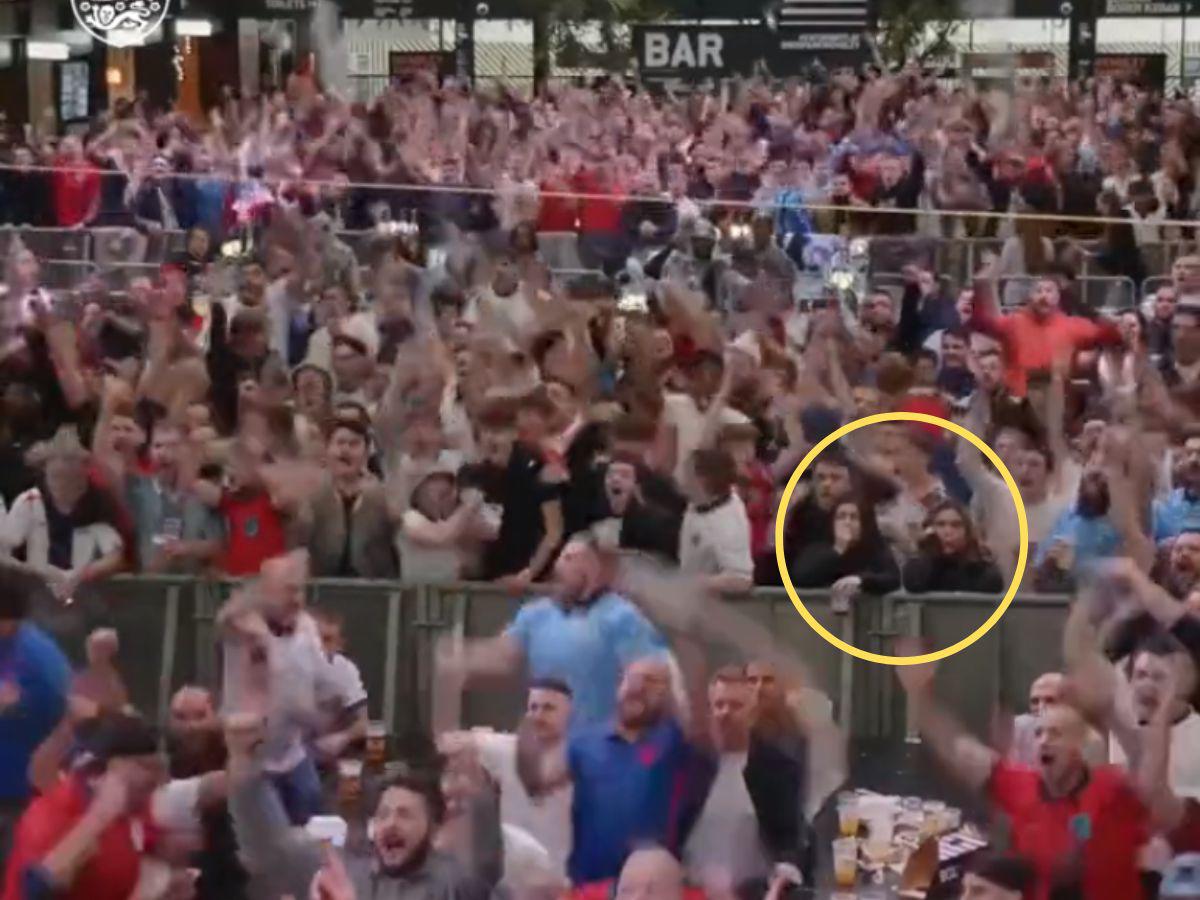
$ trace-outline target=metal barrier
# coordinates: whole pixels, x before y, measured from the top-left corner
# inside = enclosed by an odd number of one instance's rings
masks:
[[[1114,311],[1134,308],[1138,301],[1138,287],[1131,278],[1120,276],[1077,276],[1074,281],[1080,302],[1089,309]],[[1017,308],[1024,304],[1030,291],[1042,276],[1012,276],[999,279],[999,294],[1001,306],[1006,309]]]
[[[469,639],[499,635],[522,603],[489,584],[406,585],[400,582],[321,580],[310,583],[309,598],[313,606],[334,609],[344,618],[348,653],[360,667],[369,696],[370,716],[388,723],[390,732],[402,737],[425,732],[430,722],[435,640],[458,629]],[[82,660],[83,640],[93,627],[115,626],[123,637],[120,661],[136,706],[164,718],[171,693],[183,684],[198,683],[219,689],[221,667],[214,625],[216,612],[235,583],[179,577],[120,577],[93,587],[68,610],[44,607],[40,619],[76,661]],[[1061,633],[1070,597],[1021,594],[991,632],[968,649],[943,662],[939,669],[939,692],[975,733],[986,735],[995,705],[1023,708],[1029,684],[1040,673],[1060,666]],[[829,644],[811,629],[781,590],[761,590],[725,601],[764,626],[810,670],[817,686],[833,700],[836,716],[856,739],[902,739],[909,730],[906,711],[891,668],[855,659]],[[846,613],[834,611],[827,592],[805,591],[806,607],[826,629],[853,646],[888,654],[897,635],[921,635],[936,647],[946,646],[969,634],[988,616],[998,600],[992,595],[894,595],[856,600]],[[520,686],[473,687],[463,701],[465,723],[511,729],[524,704]],[[709,653],[713,665],[744,659],[736,647],[712,646]]]

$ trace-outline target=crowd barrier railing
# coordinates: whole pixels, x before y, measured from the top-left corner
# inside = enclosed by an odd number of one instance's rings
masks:
[[[457,632],[469,639],[499,635],[523,602],[491,584],[465,583],[422,585],[363,580],[315,580],[308,586],[310,604],[335,611],[344,619],[347,653],[361,668],[372,718],[386,722],[392,735],[403,736],[425,732],[431,720],[435,646],[439,637]],[[120,662],[136,706],[163,719],[172,692],[184,684],[199,683],[218,690],[221,680],[220,648],[215,629],[216,614],[236,582],[179,577],[126,576],[96,585],[68,608],[46,605],[38,616],[76,661],[81,660],[86,633],[102,625],[117,627],[122,639]],[[1062,629],[1070,597],[1021,593],[990,633],[939,665],[939,691],[974,732],[986,735],[996,705],[1023,709],[1028,686],[1037,675],[1060,666]],[[837,718],[855,738],[901,739],[912,734],[905,705],[891,668],[853,658],[824,640],[803,620],[784,591],[763,589],[725,600],[762,625],[810,671],[816,687],[831,697]],[[835,607],[827,591],[804,591],[805,606],[826,629],[850,645],[889,655],[897,635],[921,636],[932,648],[948,646],[969,634],[995,609],[995,595],[891,595],[880,598],[860,597],[844,610]],[[524,705],[519,682],[470,689],[462,701],[465,724],[511,729]],[[712,666],[746,659],[740,648],[716,645],[709,648]]]
[[[6,256],[12,240],[18,236],[40,258],[48,287],[69,288],[91,274],[104,274],[127,280],[137,275],[153,274],[158,266],[186,248],[186,232],[160,229],[146,232],[128,258],[116,258],[104,252],[104,234],[114,229],[5,227],[0,227],[0,256]],[[930,267],[954,285],[966,285],[983,264],[985,254],[1000,254],[1005,240],[997,237],[933,237],[924,235],[868,236],[870,276],[879,278],[897,274],[910,262]],[[1196,240],[1174,239],[1140,245],[1148,276],[1139,286],[1127,279],[1095,274],[1093,261],[1086,255],[1082,258],[1079,281],[1084,300],[1090,307],[1110,309],[1128,308],[1153,293],[1154,288],[1169,282],[1170,267],[1179,256],[1197,252]],[[586,270],[579,253],[576,232],[544,232],[539,235],[539,247],[550,269],[570,273]],[[378,240],[376,231],[337,231],[362,265],[369,265]],[[1095,242],[1081,241],[1088,247]]]

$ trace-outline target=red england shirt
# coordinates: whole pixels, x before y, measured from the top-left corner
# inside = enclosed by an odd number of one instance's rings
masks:
[[[87,811],[90,801],[86,787],[77,777],[64,779],[47,793],[34,800],[18,822],[7,864],[2,900],[25,900],[25,878],[75,826]],[[101,835],[97,849],[79,871],[69,890],[55,894],[56,900],[128,900],[138,883],[141,855],[145,841],[144,825],[141,820],[124,817],[115,822]]]
[[[226,529],[226,547],[223,565],[224,573],[233,576],[257,575],[263,562],[287,551],[283,520],[266,492],[256,492],[246,497],[227,493],[223,495],[219,509],[224,518]]]
[[[1026,857],[1034,866],[1038,877],[1032,900],[1046,900],[1057,877],[1078,877],[1087,900],[1141,900],[1145,897],[1138,872],[1137,853],[1150,836],[1148,813],[1131,786],[1123,769],[1109,765],[1092,768],[1085,783],[1071,795],[1054,799],[1046,793],[1039,771],[1002,761],[995,766],[989,785],[990,799],[1012,820],[1012,851]]]

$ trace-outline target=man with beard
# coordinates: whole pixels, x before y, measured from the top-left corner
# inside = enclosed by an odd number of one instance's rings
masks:
[[[1153,509],[1153,537],[1157,542],[1177,535],[1184,531],[1200,531],[1200,432],[1188,434],[1177,454],[1178,463],[1175,472],[1175,488],[1166,498],[1155,501]]]
[[[1038,547],[1035,559],[1038,590],[1056,590],[1069,583],[1086,566],[1095,561],[1121,553],[1122,541],[1121,532],[1112,520],[1114,511],[1111,505],[1107,477],[1104,471],[1097,469],[1085,470],[1081,479],[1076,503],[1061,514],[1042,546]]]
[[[663,639],[638,608],[613,588],[614,573],[610,555],[597,547],[591,535],[579,534],[567,542],[554,566],[552,596],[527,601],[502,635],[470,644],[462,654],[444,644],[442,659],[450,675],[458,668],[464,678],[511,677],[524,671],[530,679],[553,678],[562,679],[573,692],[572,727],[603,722],[613,714],[618,683],[622,682],[622,670],[636,660],[666,655]]]
[[[382,900],[487,900],[502,871],[500,832],[494,795],[485,790],[472,806],[472,864],[465,864],[432,846],[434,835],[445,814],[445,802],[435,773],[421,774],[406,771],[387,780],[369,823],[367,853],[348,857],[345,864],[352,896]],[[230,806],[239,846],[254,880],[265,888],[264,896],[323,897],[314,887],[329,862],[319,844],[300,831],[288,827],[288,819],[261,766],[259,750],[264,735],[260,717],[239,714],[228,721],[226,735],[229,750]]]
[[[1088,728],[1080,712],[1062,703],[1043,710],[1036,733],[1037,766],[1025,767],[1008,762],[965,731],[937,702],[933,695],[934,665],[898,666],[897,673],[918,722],[922,738],[950,771],[967,787],[984,793],[1011,822],[1012,850],[1031,861],[1036,875],[1029,896],[1033,900],[1047,900],[1062,888],[1074,888],[1090,900],[1141,900],[1145,895],[1138,873],[1138,852],[1149,836],[1148,813],[1121,769],[1111,766],[1089,767],[1085,755]]]
[[[568,876],[575,886],[617,878],[629,853],[640,845],[658,845],[678,853],[678,781],[684,775],[691,758],[690,745],[671,703],[671,671],[665,660],[655,657],[636,660],[625,668],[616,692],[616,712],[614,720],[577,731],[569,740],[566,765],[574,791],[572,814],[573,847],[568,862]],[[544,769],[526,786],[537,796],[556,780]]]
[[[1065,314],[1060,309],[1060,290],[1058,282],[1052,277],[1039,278],[1022,308],[1010,314],[998,314],[988,278],[980,275],[975,282],[973,314],[968,327],[1000,340],[1005,352],[1007,384],[1013,396],[1025,397],[1029,373],[1041,370],[1050,370],[1057,355],[1098,346],[1119,346],[1123,341],[1115,324]]]

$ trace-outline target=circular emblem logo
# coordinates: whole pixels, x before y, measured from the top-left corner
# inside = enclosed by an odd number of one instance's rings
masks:
[[[76,19],[82,28],[95,39],[110,46],[121,47],[139,45],[161,25],[167,13],[170,0],[71,0],[72,9]]]

